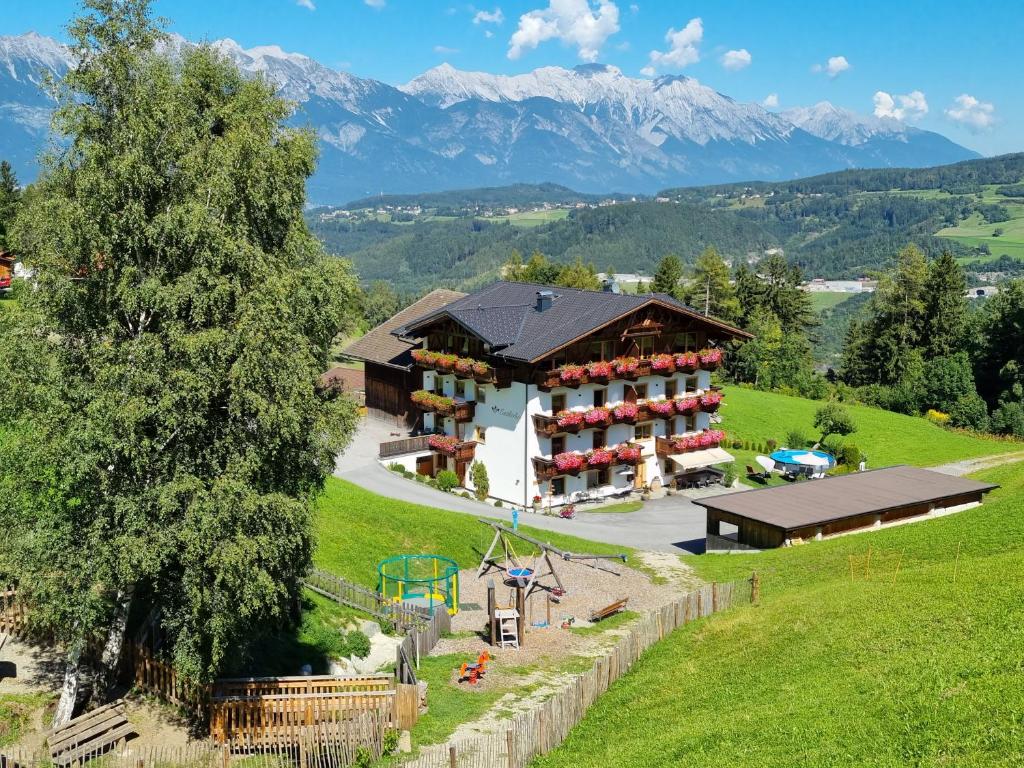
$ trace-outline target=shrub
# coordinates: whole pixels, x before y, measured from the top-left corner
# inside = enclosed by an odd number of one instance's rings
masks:
[[[403,476],[407,479],[413,479],[416,473],[413,472],[409,470],[403,468],[402,473]]]
[[[497,508],[501,508],[503,507],[503,503],[501,499],[497,499],[493,505]]]
[[[471,499],[474,497],[467,491],[462,491],[459,495],[463,498],[467,499]]]
[[[384,734],[382,742],[382,755],[389,755],[395,753],[398,748],[400,737],[399,731],[391,729],[386,731]]]
[[[726,467],[723,479],[723,484],[727,487],[731,487],[737,478],[737,471],[734,463],[729,463]]]
[[[862,459],[862,455],[860,449],[852,443],[844,444],[840,455],[840,460],[842,464],[855,469],[860,463]]]
[[[837,403],[830,402],[818,409],[815,415],[814,426],[821,431],[822,441],[830,435],[835,434],[843,436],[856,432],[856,426],[850,414],[845,407]]]
[[[445,469],[438,473],[435,479],[438,488],[443,491],[449,492],[460,484],[457,476],[453,471]]]
[[[484,464],[479,461],[474,461],[471,467],[471,477],[474,487],[474,493],[477,499],[482,501],[486,499],[489,494],[489,479],[487,470]]]
[[[805,447],[810,443],[807,437],[799,428],[788,431],[786,441],[787,445],[792,448],[801,448]]]
[[[403,473],[406,471],[404,467],[401,463],[397,462],[391,462],[387,465],[387,469],[397,473]]]
[[[743,446],[743,442],[737,438],[732,441],[732,448],[735,450],[740,450]]]
[[[427,477],[424,475],[417,473],[415,476],[415,481],[421,483],[426,483]]]
[[[831,436],[821,443],[821,449],[827,453],[839,458],[842,454],[844,447],[842,439],[835,436]]]
[[[949,424],[954,427],[983,431],[989,428],[990,422],[986,402],[974,391],[963,393],[955,402],[950,409],[949,418]]]
[[[758,447],[758,451],[763,453],[765,452],[769,453],[775,451],[778,446],[778,441],[773,438],[769,438],[766,442],[765,446],[763,449],[759,443]]]
[[[947,414],[933,408],[931,408],[926,411],[925,417],[928,421],[938,426],[947,426],[950,420],[949,414]]]
[[[361,630],[354,630],[343,634],[341,655],[345,657],[354,656],[358,658],[365,658],[370,654],[371,644],[369,639]]]

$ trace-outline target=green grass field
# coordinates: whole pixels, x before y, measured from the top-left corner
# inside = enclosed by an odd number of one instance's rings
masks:
[[[1024,257],[1024,206],[1016,205],[1006,205],[1013,218],[1007,221],[990,224],[983,221],[979,214],[974,214],[954,227],[945,228],[936,233],[938,236],[957,241],[971,247],[977,247],[983,244],[987,245],[991,252],[991,257],[980,257],[974,261],[998,257],[1004,254],[1014,257]],[[1001,228],[1002,234],[997,237],[992,234]]]
[[[830,309],[842,303],[850,298],[855,294],[848,292],[820,292],[816,291],[810,293],[812,307],[815,312],[820,312],[826,309]]]
[[[650,651],[600,699],[560,748],[535,764],[542,768],[611,765],[645,768],[713,765],[763,768],[809,766],[1020,766],[1024,731],[1024,602],[1019,597],[1024,571],[1024,464],[988,470],[978,476],[1003,485],[982,507],[935,520],[752,555],[707,555],[691,560],[703,578],[722,581],[747,578],[755,568],[762,577],[761,605],[740,608],[684,627]]]
[[[527,227],[534,227],[567,218],[569,212],[568,209],[552,209],[554,210],[531,211],[525,211],[505,216],[494,216],[483,220],[490,221],[506,221],[516,226]]]
[[[857,432],[846,438],[868,456],[869,465],[875,467],[897,464],[932,466],[957,460],[1022,450],[1024,444],[951,431],[935,426],[923,418],[907,416],[865,406],[849,405],[848,409],[856,422]],[[725,389],[724,405],[722,409],[723,427],[730,438],[763,442],[769,438],[777,439],[781,448],[790,430],[799,429],[812,438],[818,437],[813,427],[814,414],[823,403],[790,396],[731,386]]]
[[[314,559],[317,565],[332,573],[372,587],[377,585],[377,564],[386,557],[407,553],[425,553],[442,555],[453,559],[463,568],[476,566],[493,537],[493,530],[477,521],[476,517],[382,497],[337,478],[329,478],[320,501],[316,524],[317,546]],[[521,530],[542,540],[571,551],[604,554],[630,551],[626,548],[602,544],[521,525]],[[488,507],[482,504],[480,517],[486,517]]]

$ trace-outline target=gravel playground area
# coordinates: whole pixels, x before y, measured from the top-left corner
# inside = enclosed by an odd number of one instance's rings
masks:
[[[627,610],[641,613],[664,604],[681,592],[677,580],[655,585],[645,574],[616,561],[602,561],[602,566],[614,572],[593,568],[580,562],[567,562],[553,557],[554,565],[566,592],[550,605],[551,624],[545,628],[533,625],[547,621],[548,591],[536,590],[527,602],[526,632],[519,649],[490,647],[486,642],[487,622],[487,584],[491,581],[495,582],[498,606],[514,605],[514,588],[503,583],[504,572],[493,569],[478,579],[475,569],[460,571],[460,612],[452,618],[452,637],[441,639],[431,655],[462,654],[470,661],[486,649],[494,658],[495,673],[503,666],[523,667],[543,662],[545,666],[553,666],[570,657],[594,655],[603,644],[602,633],[583,635],[560,628],[566,618],[574,618],[573,626],[579,628],[590,626],[588,619],[591,613],[624,598],[628,598]],[[549,586],[555,586],[554,578],[548,575],[540,581]]]

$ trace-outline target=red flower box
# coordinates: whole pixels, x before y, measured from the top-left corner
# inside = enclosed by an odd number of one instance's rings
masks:
[[[438,355],[436,352],[424,349],[414,349],[411,353],[413,360],[418,364],[429,367],[433,367],[435,365]]]
[[[568,385],[577,385],[581,383],[586,373],[586,369],[583,366],[570,364],[562,366],[559,372],[559,379],[561,383]]]
[[[580,454],[569,452],[556,454],[553,458],[556,467],[559,472],[572,474],[577,473],[582,469],[584,462],[584,457]]]
[[[707,413],[712,413],[718,410],[722,401],[722,395],[718,392],[713,391],[706,393],[700,397],[700,406],[701,410]]]
[[[451,370],[454,368],[455,364],[458,359],[456,355],[448,354],[438,354],[435,360],[435,366],[440,369],[445,370]]]
[[[491,372],[491,367],[489,364],[479,361],[472,361],[472,373],[478,376],[486,376]]]
[[[456,372],[467,375],[472,373],[474,361],[468,358],[458,358],[453,365]]]
[[[638,446],[631,446],[623,444],[616,448],[616,462],[623,464],[635,464],[640,460],[641,450]]]
[[[447,454],[454,454],[460,442],[456,437],[452,436],[435,434],[428,437],[428,443],[429,447]]]
[[[661,375],[670,375],[675,372],[676,367],[674,356],[667,354],[659,354],[653,356],[650,361],[652,371]]]
[[[636,420],[639,410],[636,404],[627,402],[617,406],[612,410],[613,418],[618,422],[632,422]]]
[[[578,411],[560,411],[556,416],[557,425],[562,428],[580,427],[584,420],[584,415]]]
[[[596,449],[586,453],[586,461],[589,468],[601,468],[610,466],[615,456],[613,452],[607,449]]]
[[[685,397],[676,400],[675,403],[676,408],[679,413],[685,415],[696,413],[700,405],[699,399],[695,397]]]
[[[674,361],[677,370],[687,373],[692,373],[696,371],[700,363],[700,359],[697,353],[691,352],[685,352],[676,355]]]
[[[718,349],[705,349],[698,352],[701,367],[707,370],[715,370],[721,365],[723,358],[722,350]]]
[[[608,408],[602,407],[595,407],[585,412],[583,415],[584,422],[589,426],[605,426],[611,421],[611,414]]]
[[[657,401],[648,401],[646,404],[648,411],[663,417],[668,417],[674,415],[675,411],[675,404],[670,400],[661,400]]]
[[[617,375],[629,378],[635,376],[637,372],[639,364],[637,359],[632,357],[621,357],[615,359],[612,364]]]
[[[591,362],[586,367],[586,373],[590,380],[598,380],[606,382],[610,379],[613,373],[613,368],[610,363],[603,361]]]

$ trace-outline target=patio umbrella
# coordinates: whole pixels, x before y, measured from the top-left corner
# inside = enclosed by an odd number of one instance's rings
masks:
[[[775,468],[775,462],[771,458],[761,455],[755,456],[755,461],[767,472],[772,472]]]
[[[793,454],[792,459],[793,462],[804,466],[819,467],[829,467],[833,465],[834,461],[829,455],[821,452],[808,452]]]

